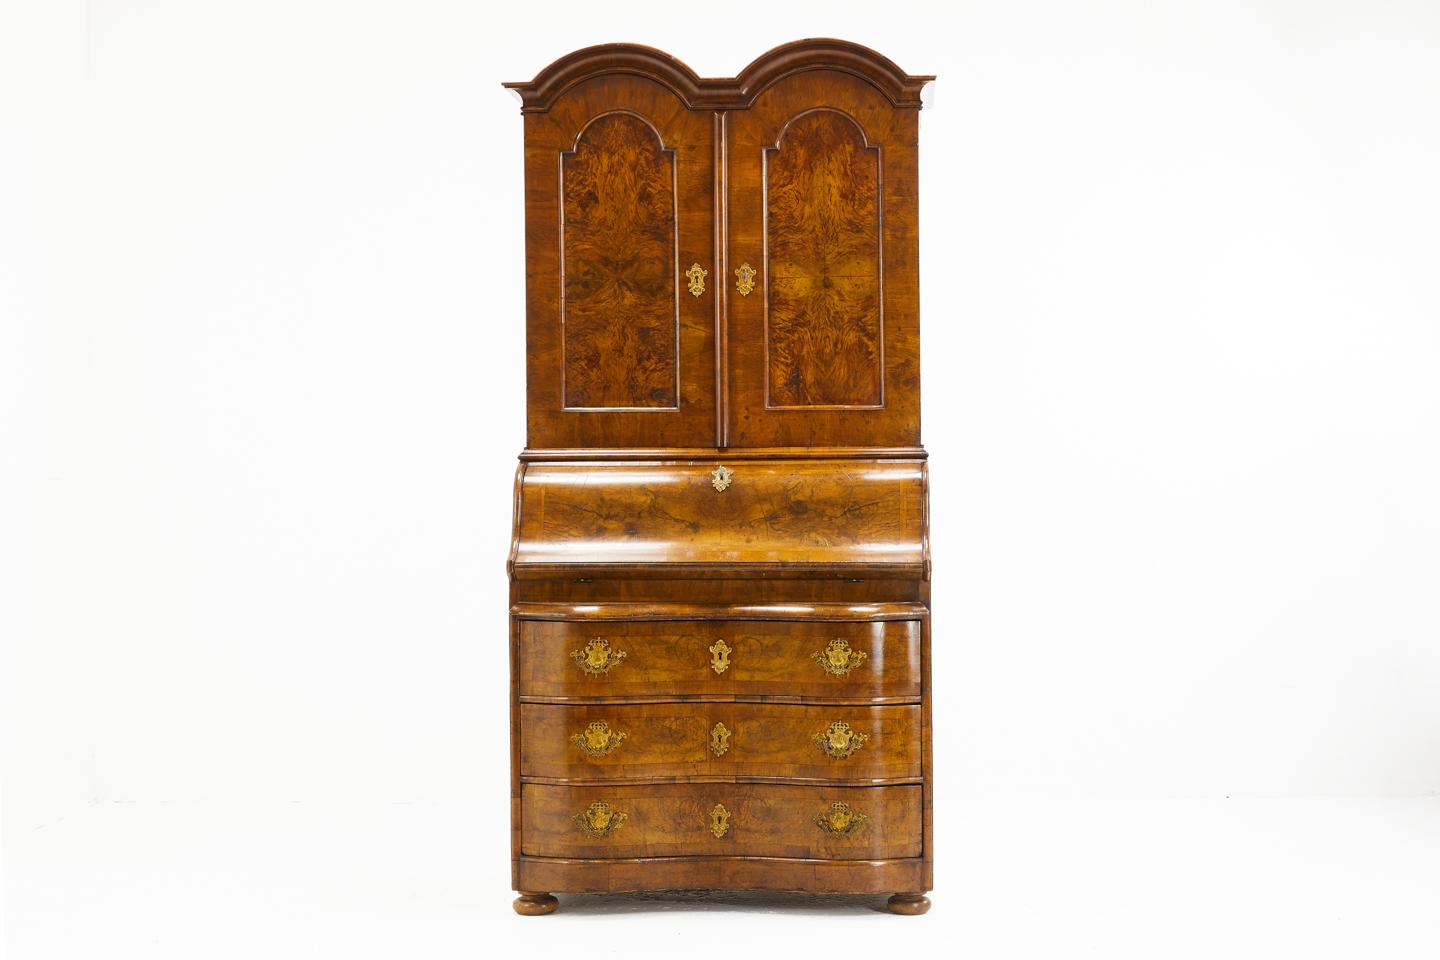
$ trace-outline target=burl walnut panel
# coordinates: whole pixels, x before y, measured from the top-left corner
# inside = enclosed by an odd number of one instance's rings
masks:
[[[563,786],[526,783],[522,788],[522,854],[529,856],[596,858],[661,857],[696,855],[799,857],[839,860],[861,860],[919,856],[921,845],[920,786],[862,787],[724,783],[611,786]],[[712,816],[718,804],[728,813],[724,834],[716,837]],[[830,823],[833,816],[843,829],[825,829],[816,819]],[[599,826],[604,835],[595,835],[594,826]],[[834,810],[837,802],[849,809]],[[591,804],[604,804],[591,812]]]
[[[879,178],[879,148],[870,146],[852,116],[836,110],[816,109],[793,118],[781,133],[778,147],[765,150],[767,321],[767,407],[812,406],[879,406],[883,403]]]
[[[645,573],[684,576],[687,569],[702,568],[722,576],[743,576],[763,568],[777,574],[844,575],[847,570],[893,576],[924,576],[925,558],[924,461],[735,461],[722,464],[729,473],[725,489],[716,490],[717,466],[707,463],[528,463],[521,481],[521,502],[512,568],[515,577],[605,575],[607,568],[622,566],[630,576]]]
[[[541,698],[584,700],[759,697],[864,701],[920,697],[920,625],[918,621],[829,622],[770,620],[748,621],[669,620],[629,622],[598,618],[584,621],[520,620],[519,692],[522,699]],[[582,658],[588,644],[599,638],[623,658],[602,672],[587,670]]]
[[[580,781],[637,778],[670,779],[696,777],[819,780],[918,780],[920,776],[919,706],[838,707],[751,703],[660,703],[599,706],[528,704],[522,705],[522,777]]]
[[[676,245],[676,180],[673,150],[666,149],[653,125],[631,112],[612,112],[593,119],[580,134],[574,151],[561,154],[563,289],[561,320],[564,333],[563,391],[565,408],[676,407],[678,395],[679,268]]]

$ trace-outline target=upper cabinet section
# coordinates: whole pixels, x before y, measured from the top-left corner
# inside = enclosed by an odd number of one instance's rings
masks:
[[[619,44],[583,49],[548,66],[531,83],[509,84],[523,99],[526,153],[528,446],[532,449],[779,448],[835,447],[912,448],[919,445],[919,405],[916,210],[916,137],[920,90],[929,77],[910,76],[873,51],[840,40],[805,40],[774,49],[731,79],[701,79],[682,63],[651,48]]]

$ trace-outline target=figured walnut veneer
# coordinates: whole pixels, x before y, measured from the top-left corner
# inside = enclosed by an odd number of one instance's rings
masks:
[[[521,766],[523,779],[579,781],[716,777],[738,780],[777,779],[840,781],[919,781],[921,775],[919,741],[920,711],[918,705],[849,707],[756,703],[710,703],[700,706],[690,703],[651,703],[616,705],[566,705],[527,703],[522,706]],[[587,752],[572,741],[592,722],[602,722],[625,740],[604,753]],[[852,754],[842,757],[830,756],[816,741],[838,722],[865,740]],[[717,722],[727,729],[724,754],[716,755],[710,747],[710,734]]]
[[[621,564],[632,574],[642,569],[670,576],[702,566],[718,575],[735,576],[765,570],[815,576],[826,570],[840,574],[880,570],[921,576],[927,559],[925,540],[925,466],[923,461],[742,461],[729,461],[733,479],[723,493],[715,491],[711,465],[679,463],[625,464],[527,464],[520,479],[522,508],[512,566],[518,579],[584,569],[603,573],[606,568]]]
[[[853,118],[835,109],[817,109],[789,121],[776,148],[765,150],[766,242],[769,299],[767,321],[767,407],[841,406],[878,407],[883,403],[879,174],[879,148],[869,146]]]
[[[678,397],[678,312],[674,150],[665,150],[657,131],[640,116],[619,111],[602,115],[584,127],[573,151],[562,155],[563,253],[564,402],[566,408],[674,408]]]
[[[524,112],[527,442],[516,477],[510,575],[512,875],[517,913],[538,917],[558,908],[553,891],[607,892],[707,887],[891,894],[890,911],[914,915],[928,909],[933,859],[928,469],[919,431],[917,116],[923,82],[867,48],[837,40],[804,40],[769,51],[731,79],[702,79],[668,54],[627,43],[592,47],[564,57],[516,89]]]
[[[523,789],[522,810],[525,826],[522,838],[523,856],[595,858],[662,857],[697,855],[798,857],[826,860],[861,860],[919,856],[920,848],[920,786],[865,787],[726,783],[589,786],[526,783]],[[841,836],[816,825],[815,817],[825,817],[834,802],[845,802],[867,818],[861,827]],[[575,814],[594,803],[607,804],[611,818],[623,814],[624,820],[601,837],[575,827]],[[732,813],[727,836],[717,839],[709,829],[711,809],[718,801]]]
[[[786,619],[764,620],[617,620],[606,614],[617,606],[616,615],[686,617],[697,612],[672,605],[648,610],[625,604],[606,604],[603,608],[570,613],[586,619],[554,620],[527,619],[542,615],[532,607],[517,612],[520,650],[519,694],[522,700],[577,701],[684,697],[715,700],[758,697],[858,702],[918,700],[922,629],[920,620],[838,620]],[[599,636],[627,655],[622,664],[602,675],[588,674],[573,661],[572,653]],[[830,667],[825,655],[832,644],[842,644],[856,665],[841,673]],[[721,674],[713,670],[709,648],[720,639],[728,643],[730,664]],[[721,613],[742,616],[765,612],[755,604]],[[924,616],[923,608],[897,604],[895,613]],[[771,614],[783,618],[790,613],[779,606]]]

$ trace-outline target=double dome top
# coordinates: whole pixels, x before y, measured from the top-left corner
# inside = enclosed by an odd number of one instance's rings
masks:
[[[568,54],[541,70],[532,81],[504,83],[522,97],[522,113],[546,112],[554,100],[574,85],[603,74],[626,74],[642,76],[666,86],[692,109],[746,109],[761,91],[784,77],[809,70],[824,69],[846,72],[867,81],[888,98],[894,106],[919,108],[921,88],[934,76],[905,74],[894,62],[866,46],[836,39],[804,39],[785,44],[762,54],[732,78],[702,78],[680,60],[654,48],[637,44],[617,43],[592,46]]]

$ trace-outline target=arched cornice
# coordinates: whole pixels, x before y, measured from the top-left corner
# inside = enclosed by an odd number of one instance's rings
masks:
[[[832,69],[850,73],[870,83],[889,99],[894,106],[920,108],[920,93],[925,84],[935,79],[933,75],[908,75],[892,61],[868,47],[843,40],[816,38],[796,41],[771,49],[745,67],[734,82],[747,107],[764,88],[788,76],[813,69]]]
[[[651,79],[669,88],[691,107],[699,106],[706,85],[716,83],[701,78],[683,62],[657,49],[637,44],[613,43],[583,48],[560,58],[544,68],[530,82],[507,82],[504,86],[517,92],[522,100],[522,113],[545,112],[556,98],[575,85],[598,76],[621,74],[637,75]]]
[[[805,39],[779,46],[758,57],[734,78],[702,78],[680,60],[649,46],[621,43],[592,46],[568,54],[541,70],[532,81],[503,84],[521,95],[523,113],[546,112],[556,98],[575,85],[598,76],[621,74],[643,76],[669,88],[691,109],[746,109],[766,87],[788,76],[814,69],[838,70],[864,79],[887,97],[894,106],[920,108],[920,91],[934,76],[905,74],[896,64],[871,49],[848,41],[829,39]]]

